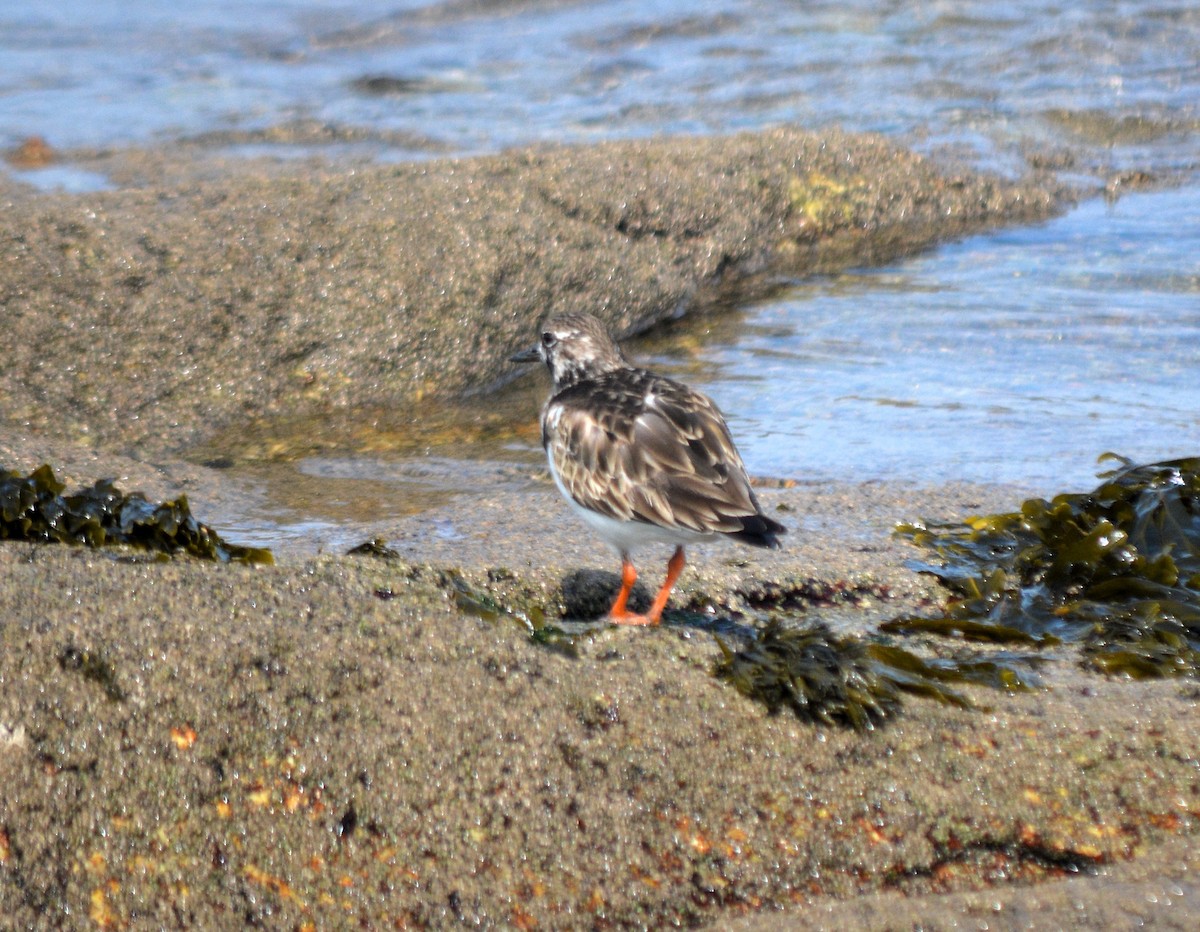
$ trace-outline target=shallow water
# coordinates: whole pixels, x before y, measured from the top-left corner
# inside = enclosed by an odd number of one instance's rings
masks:
[[[1195,454],[1200,443],[1200,262],[1200,188],[1124,198],[1111,206],[1097,200],[1041,227],[1010,230],[966,240],[896,265],[797,284],[778,298],[747,310],[730,342],[707,345],[685,361],[673,356],[676,371],[720,400],[748,463],[757,471],[785,477],[1000,482],[1026,486],[1047,494],[1093,487],[1097,457],[1110,450],[1140,462]]]
[[[485,452],[506,456],[505,460],[436,456],[382,456],[377,454],[313,455],[290,461],[241,466],[231,472],[223,493],[201,503],[203,520],[237,543],[268,547],[278,553],[343,552],[376,537],[389,538],[398,519],[430,511],[464,496],[487,496],[501,490],[524,490],[538,487],[541,470],[534,456],[492,447]],[[425,532],[446,540],[459,540],[465,532],[458,523],[434,517]],[[471,454],[481,451],[460,449],[456,452]]]
[[[0,147],[37,133],[61,149],[161,142],[310,121],[378,132],[382,157],[405,158],[424,151],[490,151],[513,144],[689,132],[710,133],[782,123],[876,131],[926,145],[947,142],[983,159],[1011,163],[1025,139],[1093,144],[1098,158],[1115,164],[1194,165],[1200,82],[1200,7],[1176,0],[922,2],[721,0],[697,9],[685,0],[578,2],[567,0],[451,0],[441,3],[386,0],[275,0],[259,3],[201,0],[179,7],[148,0],[63,0],[54,4],[7,4],[0,11]]]
[[[218,151],[284,157],[320,151],[386,160],[486,151],[538,141],[582,141],[673,133],[717,133],[787,123],[877,131],[902,143],[1003,172],[1023,171],[1028,153],[1095,190],[1122,171],[1173,179],[1172,189],[1090,201],[1053,223],[973,238],[889,267],[796,283],[778,297],[719,319],[685,321],[632,351],[712,393],[726,411],[752,472],[784,477],[1007,482],[1046,492],[1091,486],[1098,455],[1110,449],[1139,460],[1197,453],[1200,395],[1200,5],[1167,0],[1088,2],[718,2],[700,12],[682,0],[656,2],[285,0],[251,4],[202,0],[177,8],[145,0],[67,0],[0,7],[0,149],[37,134],[67,158],[41,171],[12,172],[40,187],[96,188],[106,180],[70,163],[72,150],[191,142]],[[265,537],[281,532],[325,543],[359,535],[366,514],[382,519],[480,488],[479,461],[519,460],[532,470],[538,453],[526,434],[438,448],[433,473],[413,477],[413,453],[362,455],[352,447],[230,474],[258,504],[221,526]]]

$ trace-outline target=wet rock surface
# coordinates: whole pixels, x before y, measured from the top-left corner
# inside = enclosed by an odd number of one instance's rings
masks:
[[[1124,682],[1080,675],[1067,663],[1045,672],[1052,688],[1031,693],[968,691],[982,708],[964,710],[913,698],[890,724],[865,732],[805,724],[787,713],[771,716],[711,675],[717,647],[704,625],[679,612],[659,631],[592,628],[576,637],[572,655],[536,642],[514,616],[488,620],[458,606],[442,568],[371,558],[333,558],[255,570],[185,561],[152,564],[137,556],[24,545],[4,547],[3,701],[4,910],[20,924],[67,923],[86,914],[96,924],[356,923],[473,921],[548,926],[692,924],[783,907],[838,922],[828,898],[861,904],[844,914],[887,925],[876,896],[899,893],[951,917],[997,902],[1019,910],[1025,885],[1123,870],[1190,836],[1197,815],[1194,684]],[[494,591],[546,586],[552,604],[561,576],[550,566],[535,577],[493,566]],[[1104,886],[1074,887],[1060,901],[1067,915],[1094,916],[1096,908],[1070,905]],[[698,571],[707,587],[746,571],[717,564]],[[1182,892],[1152,914],[1170,920],[1195,904]],[[1163,866],[1191,889],[1182,859]],[[959,891],[944,910],[934,894]]]
[[[1108,914],[1191,928],[1196,919],[1197,692],[1194,680],[1133,682],[1082,672],[1068,654],[1039,665],[1045,688],[1022,693],[966,687],[971,709],[909,697],[885,725],[861,733],[771,714],[712,675],[721,625],[759,625],[773,613],[822,622],[847,637],[945,598],[934,582],[903,567],[914,551],[891,533],[895,522],[1002,511],[1020,501],[1019,489],[799,483],[761,491],[791,530],[785,551],[697,550],[660,630],[619,630],[592,623],[615,582],[615,561],[573,523],[550,486],[450,502],[382,529],[394,557],[281,554],[277,566],[251,567],[20,542],[0,545],[0,911],[19,927],[443,925],[459,921],[547,928],[774,922],[816,926],[949,926],[991,918],[1080,927]],[[0,375],[5,467],[24,472],[48,461],[68,486],[111,476],[155,500],[221,488],[221,472],[184,460],[199,440],[252,419],[381,405],[410,406],[419,433],[423,401],[479,390],[507,377],[506,355],[526,342],[548,308],[583,305],[625,331],[760,285],[764,274],[878,260],[981,225],[1045,217],[1061,200],[1056,188],[953,175],[873,139],[782,131],[754,136],[529,151],[482,159],[364,170],[167,175],[171,182],[73,198],[6,191],[0,219],[0,282],[12,351]],[[639,561],[648,590],[658,583],[660,556]],[[534,623],[562,626],[570,641],[535,637]]]
[[[875,137],[781,131],[763,134],[528,150],[496,156],[340,171],[330,166],[261,170],[231,164],[216,181],[181,170],[162,185],[71,196],[9,192],[0,216],[0,291],[11,353],[0,377],[7,426],[136,454],[179,450],[248,418],[351,409],[362,404],[411,407],[419,421],[421,401],[486,389],[514,372],[506,357],[532,338],[536,323],[550,311],[584,306],[620,332],[638,330],[733,291],[745,293],[754,277],[770,269],[800,273],[885,259],[983,226],[1045,218],[1061,206],[1066,191],[1050,183],[1015,184],[967,173],[950,174]]]
[[[769,593],[787,593],[786,617],[866,634],[881,620],[937,601],[936,585],[901,566],[914,549],[889,532],[897,517],[916,512],[952,519],[1009,499],[1006,489],[848,487],[763,490],[764,503],[791,523],[794,548],[762,555],[720,546],[696,550],[661,629],[615,629],[589,622],[616,585],[613,558],[570,523],[553,491],[500,495],[485,508],[452,517],[461,534],[436,546],[429,528],[454,508],[395,526],[389,554],[283,560],[277,567],[213,566],[189,559],[156,564],[139,553],[11,543],[0,550],[4,568],[0,775],[5,791],[3,906],[21,925],[89,918],[98,925],[197,924],[487,923],[583,927],[770,921],[779,908],[799,924],[890,927],[897,915],[921,916],[926,924],[1025,916],[1080,929],[1104,915],[1139,915],[1183,929],[1196,917],[1191,840],[1199,810],[1194,718],[1200,697],[1192,680],[1132,682],[1085,673],[1066,653],[1037,666],[1045,688],[1020,693],[959,686],[974,709],[909,696],[888,723],[867,732],[809,724],[786,712],[773,716],[712,674],[720,651],[713,634],[762,623]],[[531,621],[568,630],[571,643],[532,637]],[[640,560],[648,588],[658,584],[660,554]]]

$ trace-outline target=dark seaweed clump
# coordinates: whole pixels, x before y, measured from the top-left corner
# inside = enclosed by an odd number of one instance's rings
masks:
[[[400,555],[398,551],[390,547],[383,538],[373,538],[350,548],[345,552],[349,556],[368,556],[390,560],[398,559]]]
[[[885,625],[885,630],[926,630],[986,640],[1041,644],[1065,640],[1080,643],[1085,664],[1100,671],[1146,677],[1200,673],[1200,456],[1140,466],[1118,457],[1121,464],[1094,491],[1026,501],[1019,512],[974,518],[964,524],[901,525],[897,532],[938,554],[938,562],[914,564],[915,568],[932,573],[956,594],[942,619],[898,619]]]
[[[63,495],[65,486],[57,480],[50,465],[43,465],[25,477],[0,466],[0,539],[77,544],[97,548],[109,545],[124,544],[168,555],[184,552],[204,559],[255,564],[273,564],[271,550],[231,544],[192,516],[186,497],[158,504],[151,503],[140,493],[125,494],[110,480],[100,480],[91,487],[70,495]]]
[[[716,676],[733,684],[741,693],[763,703],[773,715],[787,708],[802,720],[829,725],[846,725],[864,731],[882,723],[900,711],[902,693],[921,695],[962,707],[970,707],[970,701],[946,685],[950,681],[1021,690],[1030,686],[1015,668],[998,661],[958,662],[926,661],[901,648],[850,637],[837,637],[825,625],[788,626],[773,618],[737,651],[717,636],[722,655],[713,669]]]
[[[105,694],[111,701],[121,702],[127,697],[117,681],[115,664],[99,651],[68,646],[62,649],[57,658],[59,667],[64,670],[79,672],[84,678],[95,682],[101,686]]]

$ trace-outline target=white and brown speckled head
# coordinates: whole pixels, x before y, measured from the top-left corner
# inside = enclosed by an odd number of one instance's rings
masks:
[[[549,317],[541,327],[538,346],[512,356],[512,361],[528,362],[540,359],[547,365],[553,379],[555,393],[582,380],[591,379],[628,366],[627,361],[603,324],[597,318],[585,313],[566,313]]]

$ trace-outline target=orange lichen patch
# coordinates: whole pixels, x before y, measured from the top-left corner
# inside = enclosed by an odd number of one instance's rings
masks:
[[[942,862],[934,866],[930,873],[931,878],[939,888],[944,889],[951,888],[954,884],[971,875],[979,869],[975,866],[954,862]]]
[[[1043,801],[1040,793],[1035,789],[1027,787],[1023,791],[1023,797],[1028,802],[1035,805],[1040,805]]]
[[[990,738],[986,738],[976,743],[961,743],[959,746],[963,754],[983,759],[999,747],[996,741]]]
[[[243,876],[250,881],[258,884],[284,898],[294,901],[298,899],[296,895],[287,882],[280,878],[272,875],[253,865],[247,865],[242,872]]]
[[[544,896],[546,892],[546,886],[542,878],[536,873],[528,867],[524,867],[522,871],[526,882],[525,889],[527,896],[534,898],[539,898]]]
[[[689,817],[681,815],[674,822],[674,826],[682,840],[698,854],[706,855],[712,850],[713,842],[703,829],[695,825]]]
[[[721,847],[724,856],[731,859],[740,857],[748,853],[748,834],[737,825],[730,825],[725,832],[724,840]]]
[[[0,867],[8,864],[12,855],[10,839],[6,829],[0,827]]]
[[[92,890],[89,900],[89,917],[100,929],[111,929],[120,928],[122,924],[118,916],[111,907],[108,898],[108,893],[119,891],[119,885],[116,881],[110,880],[105,884]]]
[[[224,799],[216,800],[215,806],[219,817],[223,819],[227,819],[231,817],[232,813],[232,807],[228,801]]]
[[[519,906],[514,905],[510,915],[510,922],[516,928],[528,932],[538,928],[538,922],[532,915],[524,910]]]
[[[327,810],[323,800],[323,787],[318,783],[306,783],[307,765],[299,758],[298,749],[294,748],[282,757],[272,755],[261,759],[252,771],[244,775],[241,787],[242,796],[251,807],[293,814],[306,811],[311,817],[318,817]]]
[[[859,825],[873,844],[883,844],[891,841],[883,831],[877,826],[873,824],[865,818],[859,818],[857,821]]]
[[[1122,833],[1122,829],[1114,825],[1093,825],[1088,828],[1088,833],[1097,838],[1114,837]]]
[[[182,727],[172,727],[170,730],[170,736],[172,741],[179,750],[186,750],[192,747],[197,738],[197,733],[189,724]]]
[[[725,833],[726,840],[734,844],[740,844],[746,842],[749,836],[744,830],[737,826],[731,826]]]
[[[598,912],[604,908],[606,902],[600,887],[594,887],[589,897],[584,903],[584,908],[591,912]]]
[[[1169,812],[1167,813],[1151,813],[1147,814],[1147,821],[1154,827],[1170,831],[1175,831],[1180,828],[1181,822],[1180,818],[1177,813]]]
[[[6,160],[14,167],[20,169],[35,169],[44,168],[56,161],[57,156],[54,150],[42,136],[28,136],[20,143],[5,154]]]
[[[285,788],[283,796],[283,807],[287,812],[292,813],[296,811],[303,804],[304,798],[303,788],[293,784]]]
[[[635,864],[631,864],[629,869],[633,878],[652,888],[656,889],[661,886],[661,881],[644,870]]]

